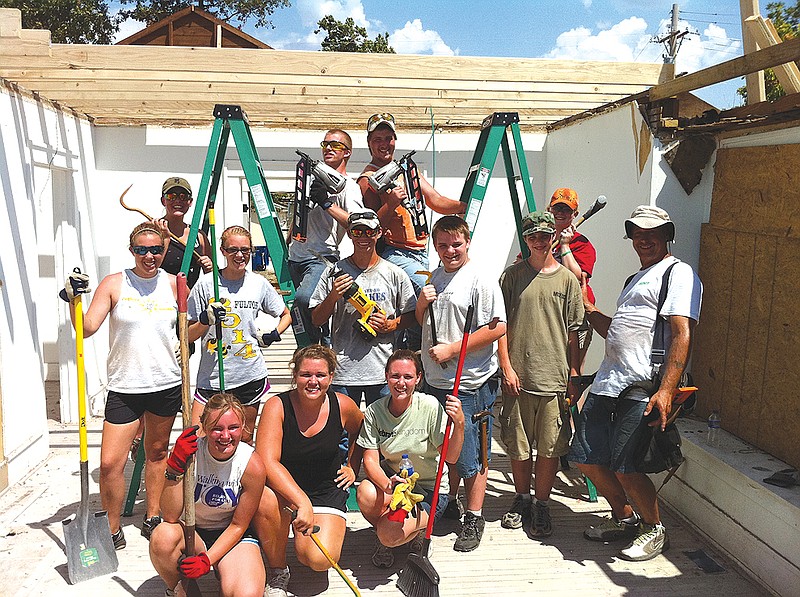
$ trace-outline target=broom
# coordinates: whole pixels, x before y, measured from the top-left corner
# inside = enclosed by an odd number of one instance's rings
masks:
[[[428,520],[421,552],[409,554],[406,565],[399,574],[397,585],[398,589],[405,595],[409,597],[439,597],[438,585],[440,578],[438,574],[428,558],[435,513],[438,502],[441,479],[453,424],[452,420],[448,417],[431,503],[431,510]],[[461,347],[453,386],[452,395],[457,396],[466,353],[469,335],[474,312],[474,306],[470,305],[467,312]]]

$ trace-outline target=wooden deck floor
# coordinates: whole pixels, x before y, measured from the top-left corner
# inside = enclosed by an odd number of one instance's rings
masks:
[[[718,594],[726,597],[768,595],[766,591],[751,582],[680,519],[668,511],[663,516],[672,547],[664,554],[645,563],[629,563],[614,557],[619,546],[588,542],[581,536],[584,528],[599,521],[609,511],[605,501],[588,503],[583,483],[574,469],[559,473],[553,496],[554,535],[543,542],[530,540],[521,530],[507,530],[500,527],[500,518],[513,497],[509,461],[496,441],[484,513],[488,524],[480,548],[464,555],[451,549],[458,530],[456,522],[444,521],[434,530],[432,562],[441,577],[439,591],[442,596],[517,595],[649,595],[689,596]],[[50,420],[51,457],[29,477],[0,496],[0,567],[3,577],[0,596],[121,596],[126,595],[163,596],[165,587],[149,562],[146,540],[138,534],[143,513],[142,493],[131,518],[122,518],[128,546],[118,553],[121,565],[115,574],[69,586],[61,521],[77,511],[79,491],[77,428]],[[397,575],[406,560],[407,549],[397,548],[395,566],[387,570],[373,568],[370,558],[374,545],[374,534],[359,513],[349,513],[342,566],[365,595],[401,595],[396,586]],[[353,594],[334,571],[316,574],[301,566],[290,556],[292,575],[290,593],[297,596],[330,595],[334,597]],[[289,381],[285,366],[293,347],[287,342],[276,346],[268,355],[273,389],[282,390]],[[97,484],[101,420],[91,420],[89,427],[92,509],[100,510]],[[689,556],[710,558],[720,566],[722,571],[706,572]],[[208,576],[201,581],[204,596],[218,595],[218,583]]]

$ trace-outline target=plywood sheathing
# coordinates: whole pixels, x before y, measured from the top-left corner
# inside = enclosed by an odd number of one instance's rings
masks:
[[[713,407],[721,410],[723,428],[794,466],[800,466],[796,440],[800,432],[800,400],[795,398],[800,382],[800,360],[797,356],[800,343],[800,259],[800,210],[795,199],[800,177],[800,145],[726,149],[718,150],[710,223],[702,226],[700,274],[705,286],[704,301],[694,354],[693,369],[696,382],[701,389],[700,414],[707,415]]]

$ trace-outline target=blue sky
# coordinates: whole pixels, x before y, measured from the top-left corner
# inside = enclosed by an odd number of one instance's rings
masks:
[[[388,31],[391,44],[398,53],[448,55],[516,57],[647,62],[662,62],[663,45],[649,41],[668,30],[673,1],[667,0],[564,0],[555,2],[512,0],[483,1],[407,0],[391,2],[376,0],[292,0],[292,7],[278,10],[273,16],[275,29],[244,27],[247,32],[276,48],[313,51],[319,49],[323,34],[313,34],[318,20],[328,13],[341,20],[351,16],[359,25],[366,27],[370,36]],[[679,31],[689,30],[676,57],[676,72],[692,72],[742,55],[741,29],[738,0],[688,0],[679,4],[680,14]],[[739,79],[728,83],[715,85],[695,93],[721,109],[741,104],[735,90],[744,83]],[[137,31],[141,25],[126,22],[119,38]]]

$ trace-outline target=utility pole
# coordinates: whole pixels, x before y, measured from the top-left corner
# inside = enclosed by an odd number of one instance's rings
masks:
[[[673,4],[671,12],[671,22],[669,32],[664,36],[655,40],[656,42],[665,44],[666,52],[662,55],[665,64],[675,64],[676,57],[681,44],[684,37],[690,33],[688,31],[678,31],[679,17],[679,9],[678,4]]]

